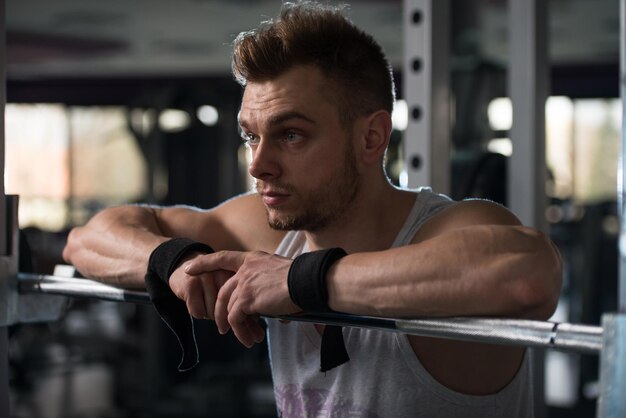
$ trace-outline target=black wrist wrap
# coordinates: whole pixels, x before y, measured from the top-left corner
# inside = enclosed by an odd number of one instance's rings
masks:
[[[328,303],[328,295],[326,281],[326,275],[328,271],[335,262],[348,254],[342,248],[331,248],[302,254],[294,259],[288,273],[288,283],[289,295],[293,302],[305,311],[320,312],[331,312]],[[322,336],[320,358],[320,371],[325,372],[350,360],[349,359],[343,338],[342,328],[340,326],[326,325]]]
[[[195,336],[193,318],[189,315],[185,302],[176,297],[169,286],[169,278],[171,274],[178,266],[181,260],[192,252],[212,253],[213,249],[208,245],[185,238],[174,238],[162,243],[151,253],[145,278],[145,284],[151,300],[157,311],[163,320],[174,333],[182,349],[182,357],[177,370],[184,371],[192,368],[200,361]]]
[[[288,273],[288,283],[289,295],[293,302],[305,311],[322,312],[326,312],[330,311],[328,304],[328,296],[326,282],[326,274],[334,262],[347,255],[343,249],[339,248],[331,248],[302,254],[296,257],[293,262]]]

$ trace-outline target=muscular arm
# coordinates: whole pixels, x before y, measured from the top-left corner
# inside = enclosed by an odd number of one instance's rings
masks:
[[[544,235],[531,229],[520,226],[516,218],[503,208],[490,203],[477,201],[458,204],[446,210],[425,224],[415,237],[413,245],[381,251],[353,253],[339,260],[328,273],[327,280],[330,307],[338,311],[357,314],[394,317],[495,315],[546,319],[555,308],[561,282],[561,261],[557,250]],[[244,343],[251,344],[246,329],[234,329],[247,315],[266,314],[276,315],[293,313],[297,309],[290,300],[286,283],[287,273],[291,260],[267,254],[226,252],[207,256],[190,264],[188,272],[193,274],[220,269],[231,271],[236,275],[220,293],[216,310],[216,319],[222,332],[232,327]]]
[[[352,254],[342,259],[332,267],[327,277],[330,307],[336,310],[360,314],[399,317],[477,315],[494,315],[544,319],[548,318],[555,308],[561,285],[562,268],[559,253],[551,242],[544,234],[523,226],[506,210],[487,202],[469,201],[455,205],[431,220],[416,236],[412,245],[383,251]]]
[[[490,316],[547,319],[555,308],[561,284],[562,266],[558,251],[544,234],[520,225],[518,220],[505,209],[487,202],[469,201],[454,205],[433,218],[420,229],[411,245],[380,251],[352,253],[338,261],[326,275],[330,307],[336,311],[366,315],[393,317],[447,316]],[[234,274],[219,291],[215,308],[215,318],[221,333],[231,328],[239,340],[247,346],[259,341],[263,333],[254,320],[258,314],[276,315],[291,314],[300,310],[289,298],[286,280],[291,260],[273,255],[256,252],[221,252],[200,257],[187,265],[189,274],[195,274],[222,269]],[[441,383],[451,389],[468,394],[483,395],[499,391],[516,375],[524,355],[524,348],[409,336],[409,343],[425,368]]]
[[[515,217],[503,208],[487,202],[467,201],[450,207],[426,223],[416,235],[411,245],[380,251],[353,253],[339,260],[328,272],[327,283],[330,307],[337,311],[356,314],[395,317],[445,316],[490,316],[547,319],[555,308],[561,284],[562,268],[559,252],[545,235],[532,229],[521,226]],[[255,252],[231,252],[227,251],[200,257],[187,265],[187,273],[194,274],[221,269],[235,274],[220,288],[214,309],[216,322],[221,333],[231,328],[240,341],[248,347],[262,339],[263,332],[254,319],[260,314],[277,315],[299,312],[299,308],[290,300],[286,280],[291,260],[274,255]],[[443,385],[458,392],[477,395],[493,394],[506,386],[517,373],[524,355],[524,348],[473,343],[442,339],[408,336],[409,343],[425,368]],[[199,316],[214,307],[200,302]],[[186,292],[188,298],[196,292]]]
[[[328,279],[330,306],[336,310],[362,314],[396,317],[443,316],[490,316],[547,319],[555,309],[561,285],[562,267],[559,252],[546,236],[532,229],[520,226],[518,221],[507,211],[488,202],[462,202],[434,218],[421,229],[410,246],[378,252],[354,254],[344,258],[331,269]],[[499,391],[515,376],[523,358],[524,348],[504,346],[413,336],[409,336],[409,342],[421,362],[433,377],[448,388],[467,394],[484,395]]]
[[[268,228],[261,202],[256,195],[244,195],[229,201],[211,210],[202,210],[186,207],[163,208],[146,206],[124,206],[107,209],[94,216],[85,226],[74,228],[70,233],[63,255],[65,260],[73,265],[84,275],[110,284],[131,288],[143,287],[143,281],[149,256],[153,249],[162,242],[171,237],[188,237],[208,244],[217,250],[233,250],[242,251],[253,250],[273,251],[281,236]]]

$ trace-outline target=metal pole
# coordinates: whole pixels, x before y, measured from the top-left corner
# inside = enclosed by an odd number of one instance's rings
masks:
[[[509,48],[508,87],[513,109],[513,122],[511,130],[511,138],[513,145],[513,152],[508,164],[508,200],[510,209],[519,217],[523,224],[546,231],[547,223],[545,218],[546,196],[545,188],[547,173],[545,158],[545,106],[548,90],[547,21],[547,2],[543,0],[509,0],[509,23],[510,33]]]
[[[521,345],[587,353],[598,353],[602,347],[602,328],[591,326],[563,323],[513,319],[464,318],[405,319],[360,316],[336,313],[328,314],[308,314],[280,316],[281,319],[367,328],[399,332],[407,334],[511,345]],[[90,280],[28,273],[18,273],[19,292],[23,294],[30,293],[51,294],[121,302],[142,303],[151,303],[148,294],[144,292],[125,290]]]
[[[3,176],[0,180],[0,256],[4,257],[8,255],[8,243],[10,236],[7,226],[6,216],[7,212],[6,208],[7,204],[4,187],[5,158],[4,135],[5,130],[4,121],[6,94],[6,57],[5,53],[6,47],[6,36],[5,32],[6,24],[5,12],[6,8],[4,0],[0,0],[0,172]],[[8,336],[7,327],[0,326],[0,416],[9,417],[9,396],[8,373]],[[8,280],[8,277],[0,277],[0,280]]]
[[[4,179],[5,177],[5,124],[4,120],[6,96],[6,16],[5,18],[6,10],[5,0],[0,0],[0,115],[3,117],[0,117],[0,172],[3,176],[0,180],[0,237],[0,256],[8,255],[9,249],[10,235],[7,228],[7,208]]]
[[[626,314],[604,314],[602,321],[604,332],[604,340],[600,360],[600,394],[597,406],[597,418],[623,418],[626,414]]]
[[[619,211],[621,218],[620,227],[619,250],[619,284],[618,311],[621,313],[626,313],[626,211],[626,153],[626,49],[626,0],[620,0],[620,68],[621,78],[620,89],[622,104],[622,134],[621,155],[618,176],[618,197]]]
[[[604,332],[604,344],[600,360],[600,395],[597,407],[597,418],[614,418],[623,417],[626,412],[626,399],[624,395],[626,387],[626,211],[626,176],[625,172],[626,158],[626,29],[626,0],[620,0],[620,92],[622,103],[622,146],[618,177],[618,200],[620,219],[620,236],[618,244],[619,253],[618,312],[614,314],[605,314],[602,321]]]
[[[545,190],[547,171],[545,160],[545,105],[548,89],[547,24],[547,2],[543,0],[509,0],[509,49],[508,88],[513,110],[513,121],[511,133],[513,152],[508,162],[507,199],[509,207],[520,219],[523,224],[547,231],[547,222],[544,214],[547,200]],[[545,352],[535,351],[533,357],[535,404],[535,415],[539,418],[546,416],[544,397],[545,387]]]
[[[449,32],[449,0],[404,0],[403,24],[405,45],[404,51],[403,86],[404,97],[407,102],[409,115],[407,128],[404,134],[404,149],[407,172],[407,184],[412,187],[430,186],[437,192],[447,194],[450,190],[450,133]]]

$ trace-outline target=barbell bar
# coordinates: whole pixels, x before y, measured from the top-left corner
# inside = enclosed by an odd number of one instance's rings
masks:
[[[72,278],[50,275],[26,273],[19,272],[18,275],[18,291],[21,293],[39,293],[73,297],[76,298],[86,298],[106,301],[123,302],[138,304],[151,304],[149,296],[146,292],[127,290],[91,280],[82,278]]]
[[[603,336],[602,327],[567,323],[518,319],[476,318],[467,317],[406,319],[362,316],[339,313],[308,313],[273,317],[279,319],[374,329],[392,331],[421,336],[456,339],[476,342],[549,348],[565,351],[598,354],[603,348]],[[18,289],[20,293],[27,294],[40,293],[139,304],[150,304],[150,298],[146,292],[127,290],[87,279],[27,273],[18,273]]]

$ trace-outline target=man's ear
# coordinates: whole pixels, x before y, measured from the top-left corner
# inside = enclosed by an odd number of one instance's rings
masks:
[[[361,155],[364,162],[369,163],[378,162],[384,155],[389,143],[392,126],[392,122],[390,114],[384,110],[380,110],[368,116],[365,121],[365,127],[361,151]]]

